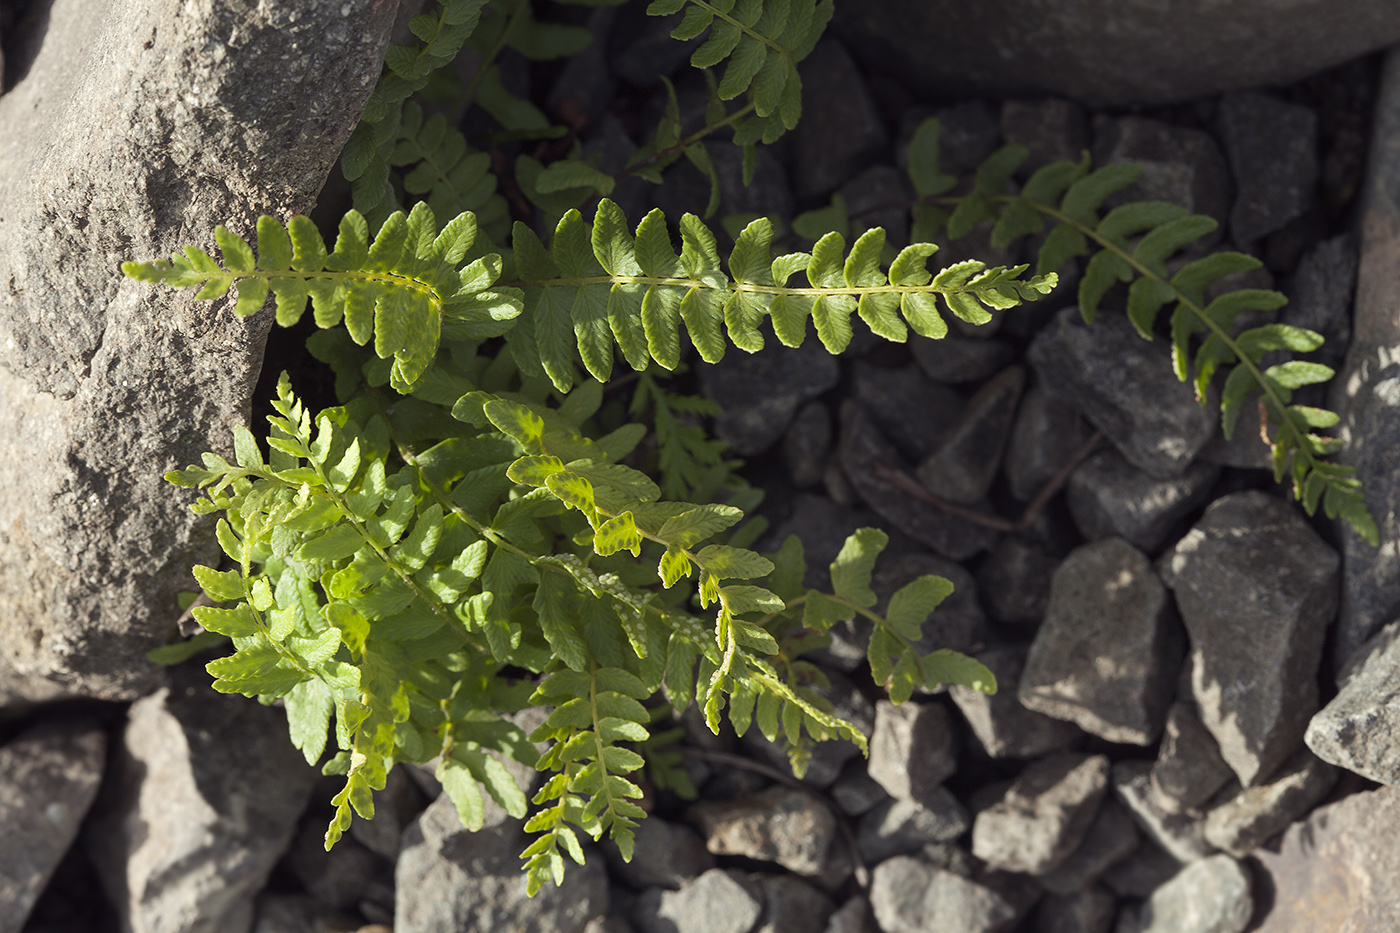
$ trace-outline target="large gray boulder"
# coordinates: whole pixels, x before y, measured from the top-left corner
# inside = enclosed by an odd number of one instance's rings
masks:
[[[1111,0],[1080,0],[1072,4],[1034,0],[931,0],[917,4],[887,1],[838,4],[834,28],[866,67],[896,75],[917,91],[942,98],[981,92],[997,96],[1060,94],[1097,106],[1186,100],[1231,89],[1286,83],[1383,47],[1400,38],[1400,23],[1389,0],[1234,0],[1178,0],[1172,3]]]
[[[17,82],[0,100],[0,324],[0,627],[0,702],[62,693],[129,699],[151,688],[157,674],[143,654],[173,633],[176,590],[189,587],[188,567],[211,541],[210,528],[183,508],[189,498],[162,481],[163,472],[231,446],[230,427],[246,421],[270,317],[235,319],[226,298],[212,305],[126,279],[118,271],[121,260],[162,258],[188,243],[211,245],[216,224],[251,235],[257,215],[308,212],[374,85],[397,4],[386,0],[275,0],[258,4],[188,4],[180,0],[114,0],[96,7],[81,0],[53,0],[30,32],[12,37]]]

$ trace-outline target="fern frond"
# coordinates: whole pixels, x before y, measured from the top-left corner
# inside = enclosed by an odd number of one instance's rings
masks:
[[[373,337],[375,353],[382,359],[394,359],[393,383],[407,391],[432,364],[445,323],[461,338],[482,339],[503,333],[520,313],[519,291],[510,288],[492,289],[501,271],[501,258],[492,252],[463,265],[477,235],[474,215],[461,214],[439,231],[432,211],[421,201],[409,215],[391,214],[371,244],[364,216],[353,210],[342,219],[334,252],[328,253],[318,230],[307,217],[294,216],[285,228],[269,216],[258,219],[258,258],[244,240],[221,226],[215,232],[225,262],[222,267],[198,247],[188,247],[168,261],[123,263],[123,273],[140,281],[182,288],[200,287],[195,299],[212,300],[237,287],[236,314],[248,315],[259,311],[270,292],[276,301],[278,324],[289,326],[301,318],[310,299],[318,327],[329,328],[343,322],[355,343],[365,346]]]
[[[421,197],[438,216],[454,216],[467,212],[474,213],[481,228],[488,231],[502,222],[507,214],[506,201],[498,193],[489,155],[472,149],[458,130],[448,124],[443,114],[436,114],[424,120],[422,107],[410,100],[404,104],[401,124],[388,159],[389,165],[407,170],[403,178],[404,192]]]
[[[1202,405],[1214,377],[1225,376],[1221,399],[1222,428],[1227,438],[1232,435],[1246,399],[1256,395],[1268,424],[1275,429],[1271,443],[1276,481],[1291,477],[1294,495],[1312,515],[1320,503],[1329,518],[1343,517],[1373,546],[1379,542],[1375,521],[1366,508],[1354,470],[1323,460],[1341,446],[1338,440],[1313,432],[1337,423],[1335,413],[1291,403],[1292,393],[1303,386],[1324,383],[1335,375],[1328,366],[1296,360],[1265,367],[1263,356],[1273,350],[1308,353],[1322,346],[1321,334],[1274,323],[1233,334],[1233,324],[1242,311],[1277,311],[1287,299],[1275,290],[1239,289],[1206,302],[1205,289],[1226,275],[1259,267],[1257,258],[1226,251],[1191,261],[1172,274],[1167,261],[1217,226],[1214,220],[1165,202],[1136,202],[1102,212],[1106,198],[1133,183],[1141,169],[1126,163],[1091,169],[1089,161],[1050,163],[1034,173],[1019,192],[1009,192],[1006,185],[1027,154],[1022,146],[1007,146],[992,155],[979,170],[973,192],[963,197],[945,197],[948,176],[937,172],[937,125],[928,122],[917,132],[910,156],[910,174],[922,196],[915,220],[924,236],[943,226],[954,239],[985,220],[993,222],[992,245],[1007,247],[1029,235],[1047,231],[1037,259],[1037,274],[1051,274],[1072,258],[1088,257],[1079,286],[1079,307],[1087,323],[1092,321],[1104,296],[1116,283],[1128,283],[1127,315],[1142,337],[1151,341],[1161,309],[1172,305],[1169,321],[1174,368],[1179,379],[1193,382]]]
[[[931,244],[914,244],[901,251],[887,271],[881,266],[884,230],[868,230],[848,250],[840,234],[827,234],[808,252],[771,257],[772,226],[763,217],[748,225],[738,237],[725,269],[721,265],[713,233],[690,213],[681,219],[682,253],[674,253],[663,214],[653,210],[631,234],[619,207],[604,199],[591,225],[575,210],[563,216],[548,250],[527,226],[517,223],[514,236],[515,266],[525,296],[527,328],[517,328],[512,346],[522,371],[546,374],[562,392],[576,380],[574,344],[587,371],[602,382],[611,375],[615,344],[632,367],[640,372],[653,360],[668,370],[679,364],[681,324],[703,360],[713,363],[723,358],[727,339],[750,353],[763,348],[759,325],[769,316],[779,341],[793,347],[802,345],[810,317],[823,344],[832,354],[844,351],[852,336],[850,316],[857,313],[876,334],[896,342],[906,341],[909,329],[928,337],[942,337],[948,330],[935,301],[940,295],[948,312],[976,324],[990,319],[990,310],[1002,310],[1042,298],[1057,284],[1055,274],[1022,278],[1027,266],[990,268],[978,261],[961,262],[932,276],[924,262],[937,248]],[[788,285],[797,272],[804,272],[808,285]]]

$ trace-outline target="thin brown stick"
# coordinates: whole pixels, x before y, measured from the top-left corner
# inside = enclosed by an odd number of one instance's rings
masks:
[[[793,777],[767,765],[733,753],[688,746],[678,746],[678,750],[689,756],[747,770],[804,793],[823,804],[833,816],[847,846],[853,865],[853,874],[858,885],[864,890],[869,889],[869,873],[860,853],[855,832],[843,812],[827,797]]]

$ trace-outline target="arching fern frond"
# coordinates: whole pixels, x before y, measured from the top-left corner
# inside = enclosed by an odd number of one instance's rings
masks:
[[[778,339],[792,348],[803,344],[809,317],[825,347],[834,354],[844,350],[852,338],[850,315],[857,314],[877,335],[900,343],[910,331],[937,339],[947,332],[936,298],[955,316],[976,324],[990,320],[992,310],[1003,310],[1046,296],[1057,282],[1056,274],[1021,278],[1027,267],[991,267],[972,259],[931,275],[924,262],[938,247],[919,243],[903,249],[886,271],[880,263],[885,234],[879,227],[865,232],[847,251],[844,238],[834,232],[820,239],[811,252],[771,256],[772,227],[765,218],[752,222],[740,234],[724,268],[721,264],[714,236],[699,218],[687,213],[680,222],[682,252],[675,254],[662,212],[653,209],[631,234],[620,208],[604,199],[591,225],[575,210],[563,215],[548,250],[528,227],[517,222],[513,241],[518,285],[524,289],[527,312],[509,337],[521,370],[546,374],[562,392],[575,382],[574,344],[588,372],[603,382],[611,375],[615,344],[632,367],[641,372],[653,360],[669,370],[679,364],[681,324],[703,360],[714,363],[723,357],[727,339],[745,351],[756,352],[765,343],[759,325],[769,316]],[[804,273],[808,284],[788,284],[798,272]]]
[[[257,257],[245,240],[221,226],[214,232],[223,257],[222,267],[201,248],[190,246],[167,261],[123,263],[123,273],[138,280],[181,288],[199,287],[196,299],[213,300],[236,288],[235,314],[248,315],[259,311],[270,293],[276,302],[278,324],[289,327],[303,315],[309,298],[318,327],[329,328],[343,321],[354,342],[363,346],[373,338],[375,353],[382,359],[394,358],[393,377],[396,388],[406,391],[433,362],[445,323],[462,339],[481,339],[502,334],[521,311],[519,292],[513,289],[491,289],[501,273],[501,257],[491,252],[464,264],[476,241],[476,218],[470,213],[460,214],[439,231],[432,211],[421,201],[407,217],[401,212],[390,215],[371,244],[365,218],[353,209],[342,219],[334,252],[328,252],[319,231],[307,217],[295,216],[286,227],[266,215],[257,222]]]
[[[1141,335],[1151,341],[1160,310],[1172,305],[1169,322],[1174,370],[1181,381],[1191,380],[1203,405],[1213,378],[1225,374],[1221,397],[1222,427],[1227,438],[1234,433],[1245,399],[1256,395],[1274,435],[1271,442],[1276,480],[1291,476],[1295,496],[1312,515],[1320,503],[1330,519],[1341,516],[1374,546],[1379,536],[1352,469],[1322,460],[1340,448],[1339,440],[1313,432],[1337,424],[1337,414],[1321,409],[1290,403],[1294,390],[1332,379],[1332,368],[1295,359],[1266,367],[1263,356],[1270,351],[1309,352],[1320,348],[1324,339],[1314,331],[1272,323],[1233,334],[1234,320],[1244,311],[1275,311],[1286,303],[1285,295],[1272,290],[1240,289],[1206,301],[1205,290],[1225,276],[1260,267],[1259,259],[1236,252],[1220,252],[1189,262],[1173,274],[1167,262],[1199,238],[1215,230],[1217,221],[1166,202],[1135,202],[1103,211],[1105,199],[1135,182],[1141,168],[1133,164],[1114,164],[1091,170],[1088,155],[1079,163],[1060,161],[1039,168],[1019,191],[1008,190],[1011,178],[1028,154],[1024,147],[1013,145],[998,150],[979,168],[973,191],[962,197],[945,196],[953,181],[937,170],[937,124],[931,120],[919,129],[911,146],[909,171],[921,201],[915,207],[916,235],[932,236],[944,227],[951,238],[961,237],[983,222],[992,221],[992,245],[1005,248],[1028,236],[1046,233],[1037,257],[1038,274],[1054,273],[1073,257],[1089,257],[1079,284],[1079,305],[1086,322],[1092,322],[1105,295],[1117,282],[1128,284],[1127,316]]]

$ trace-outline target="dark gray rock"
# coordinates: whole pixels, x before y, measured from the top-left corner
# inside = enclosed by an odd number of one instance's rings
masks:
[[[1008,144],[1018,144],[1026,147],[1029,156],[1019,171],[1027,177],[1046,164],[1061,160],[1078,162],[1090,145],[1089,127],[1086,112],[1079,103],[1059,98],[1047,98],[1038,100],[1009,100],[1003,103],[1000,116],[1003,137]]]
[[[1021,913],[1010,899],[992,888],[915,858],[900,856],[883,862],[876,867],[872,875],[870,902],[882,933],[922,933],[929,930],[956,930],[960,933],[1004,933],[1014,926]]]
[[[1235,776],[1224,759],[1214,738],[1201,722],[1194,703],[1189,700],[1178,700],[1169,710],[1157,760],[1152,769],[1151,780],[1160,801],[1167,810],[1178,812],[1200,808]]]
[[[608,913],[608,886],[601,853],[589,846],[586,865],[567,864],[563,885],[546,885],[532,898],[527,895],[519,854],[529,842],[521,821],[512,819],[488,796],[484,828],[474,833],[465,829],[451,800],[445,794],[431,804],[405,834],[402,852],[396,866],[396,902],[393,928],[398,933],[483,933],[508,929],[525,933],[579,933],[590,920]]]
[[[1076,525],[1089,540],[1113,536],[1121,537],[1148,554],[1157,553],[1178,521],[1204,502],[1220,472],[1218,465],[1195,460],[1179,476],[1165,480],[1154,479],[1128,462],[1118,450],[1108,449],[1091,454],[1072,474],[1067,485],[1067,501]]]
[[[879,933],[868,898],[863,895],[856,895],[847,901],[831,915],[824,933]]]
[[[106,736],[95,723],[80,720],[36,725],[0,746],[0,773],[5,776],[0,785],[0,837],[6,841],[0,849],[0,929],[18,931],[26,927],[24,922],[75,838],[81,824],[99,789],[106,758]]]
[[[743,150],[727,141],[708,142],[706,146],[720,181],[722,208],[723,213],[752,213],[785,220],[795,213],[794,200],[785,170],[768,147],[759,146],[754,157],[755,170],[752,181],[747,186],[743,182]]]
[[[20,60],[31,57],[22,79],[0,99],[0,280],[9,283],[0,322],[0,446],[7,466],[0,476],[0,666],[12,672],[20,693],[38,699],[59,684],[67,693],[130,700],[156,688],[161,673],[145,654],[170,638],[194,557],[213,554],[212,523],[182,507],[195,496],[173,490],[161,476],[209,451],[230,454],[232,426],[245,423],[271,317],[234,318],[228,302],[194,303],[191,293],[151,287],[117,274],[122,260],[166,258],[189,243],[212,249],[215,225],[251,235],[258,215],[309,212],[378,77],[396,5],[365,0],[323,0],[250,9],[219,4],[188,8],[179,0],[108,3],[99,17],[81,0],[48,3]]]
[[[1109,783],[1109,761],[1104,755],[1091,756],[1075,753],[1061,753],[1036,761],[1027,767],[998,802],[976,814],[972,836],[972,853],[995,869],[1039,874],[1053,869],[1081,843]]]
[[[702,838],[688,827],[653,815],[640,822],[635,834],[633,858],[627,863],[609,851],[609,864],[615,876],[636,888],[656,887],[675,890],[691,879],[714,867],[715,861]]]
[[[628,83],[643,88],[659,86],[663,77],[672,77],[685,66],[700,42],[699,38],[680,43],[669,35],[682,20],[682,13],[661,17],[646,16],[642,9],[623,10],[608,38],[607,62],[613,73]]]
[[[1124,316],[1105,312],[1090,326],[1084,324],[1076,308],[1066,308],[1034,339],[1028,354],[1044,392],[1080,411],[1136,466],[1158,480],[1180,475],[1216,430],[1218,411],[1215,406],[1198,406],[1192,388],[1176,379],[1171,368],[1169,347],[1162,341],[1145,342]]]
[[[915,498],[892,481],[884,471],[904,468],[893,446],[883,438],[858,403],[847,401],[841,407],[840,464],[855,491],[875,512],[891,525],[940,554],[954,560],[963,560],[991,547],[997,536],[992,530],[952,515],[928,503]]]
[[[941,442],[959,422],[965,406],[963,398],[955,391],[930,380],[915,366],[907,365],[897,368],[880,367],[858,359],[852,368],[851,393],[862,405],[884,437],[892,441],[902,454],[912,460],[922,459],[937,450]]]
[[[956,771],[957,736],[950,716],[943,705],[908,702],[898,706],[883,700],[876,704],[875,727],[870,739],[868,773],[895,799],[922,802],[929,800],[947,778]]]
[[[760,875],[755,878],[763,893],[764,901],[763,913],[754,933],[823,933],[836,906],[825,894],[791,875]]]
[[[1339,676],[1339,692],[1309,723],[1305,737],[1307,745],[1322,759],[1384,784],[1400,784],[1400,756],[1396,747],[1400,740],[1400,636],[1400,624],[1391,623],[1366,643]]]
[[[986,379],[1005,368],[1016,355],[1011,347],[995,339],[972,339],[951,334],[937,340],[916,335],[910,337],[910,350],[919,368],[934,382],[952,385]]]
[[[1322,930],[1345,930],[1360,933],[1383,933],[1400,927],[1400,804],[1400,789],[1389,787],[1353,795],[1314,812],[1307,820],[1288,829],[1278,845],[1257,850],[1252,858],[1257,901],[1271,905],[1255,929],[1260,933],[1311,933]]]
[[[584,25],[593,36],[593,41],[578,54],[566,58],[546,98],[547,111],[566,117],[583,118],[585,126],[599,123],[617,91],[617,80],[612,70],[608,68],[609,40],[613,24],[619,12],[616,7],[601,7],[591,11]],[[405,41],[395,37],[396,42]]]
[[[1279,229],[1293,219],[1302,215],[1311,206],[1318,179],[1317,140],[1317,115],[1309,108],[1258,92],[1235,92],[1223,96],[1218,111],[1221,138],[1237,184],[1237,195],[1230,217],[1231,236],[1236,244],[1246,245]]]
[[[1112,895],[1100,887],[1094,886],[1071,895],[1046,897],[1036,911],[1034,933],[1109,933],[1116,911],[1116,904]]]
[[[891,800],[890,796],[881,785],[870,776],[863,759],[852,759],[843,770],[841,775],[829,790],[830,796],[846,815],[854,817],[860,816],[879,804]]]
[[[1025,379],[1025,372],[1019,367],[1010,367],[986,383],[967,404],[957,422],[948,431],[935,451],[918,466],[917,475],[922,484],[937,496],[964,504],[976,503],[986,496],[998,471]]]
[[[861,818],[858,829],[858,847],[863,860],[869,865],[893,856],[916,852],[929,843],[949,842],[965,833],[972,824],[966,809],[946,789],[940,788],[925,805],[910,801],[892,800],[876,807]]]
[[[1114,766],[1112,774],[1114,792],[1125,805],[1145,834],[1179,862],[1191,862],[1211,854],[1216,849],[1204,838],[1204,821],[1200,816],[1189,813],[1177,813],[1165,808],[1150,779],[1151,763],[1138,760],[1121,761]]]
[[[599,156],[598,167],[603,172],[614,175],[623,171],[637,147],[621,121],[612,113],[602,115],[595,130],[583,145],[582,154],[585,158]],[[656,189],[650,182],[635,176],[626,176],[618,180],[609,196],[619,207],[634,227],[644,214]],[[694,168],[686,161],[684,168]],[[694,205],[686,204],[683,209]],[[599,47],[597,43],[589,48]]]
[[[802,407],[797,414],[784,439],[783,453],[790,477],[795,486],[802,488],[814,486],[821,482],[831,447],[832,435],[831,420],[828,408],[822,402],[814,401]]]
[[[730,444],[737,455],[750,456],[761,453],[781,438],[801,405],[835,386],[839,375],[837,362],[818,342],[808,341],[796,349],[772,345],[754,354],[733,350],[717,365],[697,364],[704,393],[725,410],[715,420],[715,434]]]
[[[1214,502],[1167,560],[1171,587],[1191,641],[1193,691],[1202,722],[1218,741],[1222,755],[1246,787],[1266,777],[1300,746],[1309,719],[1318,707],[1317,669],[1326,629],[1336,611],[1339,559],[1289,503],[1263,492],[1234,493]]]
[[[1241,865],[1227,855],[1221,854],[1203,859],[1188,866],[1170,881],[1155,891],[1143,906],[1138,918],[1138,933],[1242,933],[1249,922],[1253,911],[1249,875]]]
[[[776,551],[790,535],[797,535],[803,546],[808,569],[803,583],[806,587],[830,590],[829,566],[839,553],[847,537],[858,528],[878,523],[878,518],[870,513],[841,505],[824,496],[808,493],[800,493],[792,499],[792,510],[790,516],[765,537],[761,550]]]
[[[1139,848],[1139,836],[1128,813],[1116,799],[1109,797],[1102,801],[1079,846],[1050,871],[1037,875],[1036,881],[1049,892],[1065,897],[1087,889],[1096,879],[1132,855]]]
[[[687,814],[704,835],[706,848],[715,855],[739,855],[761,861],[776,863],[800,875],[814,877],[820,874],[836,830],[835,819],[825,805],[809,793],[779,785],[752,796],[727,802],[705,801],[691,806]]]
[[[173,685],[131,705],[122,744],[113,757],[106,791],[85,832],[85,845],[109,900],[115,905],[126,929],[156,931],[178,929],[201,933],[232,933],[252,924],[253,895],[261,889],[275,863],[288,846],[317,774],[287,739],[284,714],[246,698],[213,693],[202,671],[180,668],[172,672]]]
[[[1155,741],[1163,722],[1179,664],[1179,633],[1165,588],[1143,554],[1121,539],[1111,538],[1082,546],[1070,554],[1055,573],[1046,617],[1032,644],[1018,688],[1018,698],[1028,708],[1075,723],[1084,730],[1114,742],[1148,745]]]
[[[837,193],[845,200],[851,229],[853,233],[881,226],[886,232],[886,244],[895,249],[901,249],[908,243],[909,205],[913,198],[913,192],[905,173],[889,165],[874,165],[862,172],[841,186]]]
[[[980,591],[984,593],[989,612],[994,620],[1004,625],[1024,628],[1038,626],[1043,619],[1048,603],[1052,578],[1061,561],[1035,543],[1016,536],[1007,536],[1000,541],[979,570],[977,579]]]
[[[1182,863],[1153,841],[1145,838],[1137,849],[1128,857],[1109,869],[1100,879],[1104,886],[1121,898],[1145,898],[1177,874],[1183,868]]]
[[[1243,857],[1305,815],[1328,794],[1337,779],[1337,771],[1304,748],[1286,763],[1265,783],[1247,789],[1208,812],[1205,825],[1205,837],[1212,845],[1237,857]]]
[[[822,101],[821,105],[805,107],[802,119],[794,133],[796,156],[793,175],[797,195],[804,200],[825,195],[856,174],[887,148],[889,141],[886,130],[860,71],[843,45],[834,38],[836,31],[830,31],[799,66],[805,101]]]
[[[1024,646],[1007,646],[979,652],[975,657],[996,676],[998,692],[990,695],[957,684],[949,688],[949,693],[986,753],[993,758],[1032,758],[1065,748],[1084,735],[1074,724],[1046,716],[1024,707],[1016,696],[1028,649]]]
[[[1356,287],[1358,256],[1355,238],[1348,232],[1319,243],[1302,257],[1295,272],[1285,281],[1283,289],[1290,302],[1280,311],[1280,322],[1309,329],[1321,334],[1327,342],[1307,358],[1338,368],[1343,364],[1347,344],[1351,335],[1351,306]]]
[[[353,838],[343,838],[329,853],[324,848],[325,827],[320,820],[305,820],[301,825],[282,863],[318,903],[339,910],[352,910],[365,898],[392,906],[394,869],[392,862],[372,852]]]
[[[933,111],[920,107],[906,113],[903,120],[905,135],[910,137],[924,119],[933,115],[939,122],[939,165],[942,170],[961,177],[972,174],[1003,143],[998,110],[984,100],[971,100]]]
[[[1022,399],[1004,457],[1003,468],[1010,483],[1012,493],[1018,500],[1029,501],[1036,496],[1044,485],[1064,467],[1092,436],[1093,430],[1076,408],[1051,396],[1033,383]]]
[[[1111,196],[1106,205],[1111,206],[1143,200],[1163,200],[1186,207],[1191,213],[1207,215],[1217,220],[1223,230],[1228,219],[1231,185],[1225,159],[1214,139],[1203,131],[1150,119],[1131,116],[1105,122],[1099,129],[1094,142],[1094,164],[1133,163],[1142,166],[1142,173],[1134,184]],[[1221,238],[1217,231],[1198,241],[1209,246]]]
[[[1266,0],[1250,0],[1225,7],[1203,0],[1168,6],[1129,6],[1105,0],[1064,7],[1020,0],[974,5],[940,0],[915,6],[860,4],[837,7],[834,27],[868,68],[896,75],[915,93],[938,98],[1056,94],[1095,106],[1121,107],[1192,99],[1235,88],[1286,84],[1395,42],[1400,32],[1386,3],[1351,0],[1341,6],[1321,0],[1306,0],[1283,8]]]
[[[256,903],[256,917],[251,933],[351,933],[360,929],[361,925],[346,914],[321,905],[312,897],[302,894],[274,894],[265,892],[258,896]]]
[[[656,888],[650,889],[639,898],[633,912],[633,917],[641,933],[750,933],[762,914],[764,903],[764,893],[757,883],[738,871],[715,868],[708,871],[676,891],[668,891]]]

